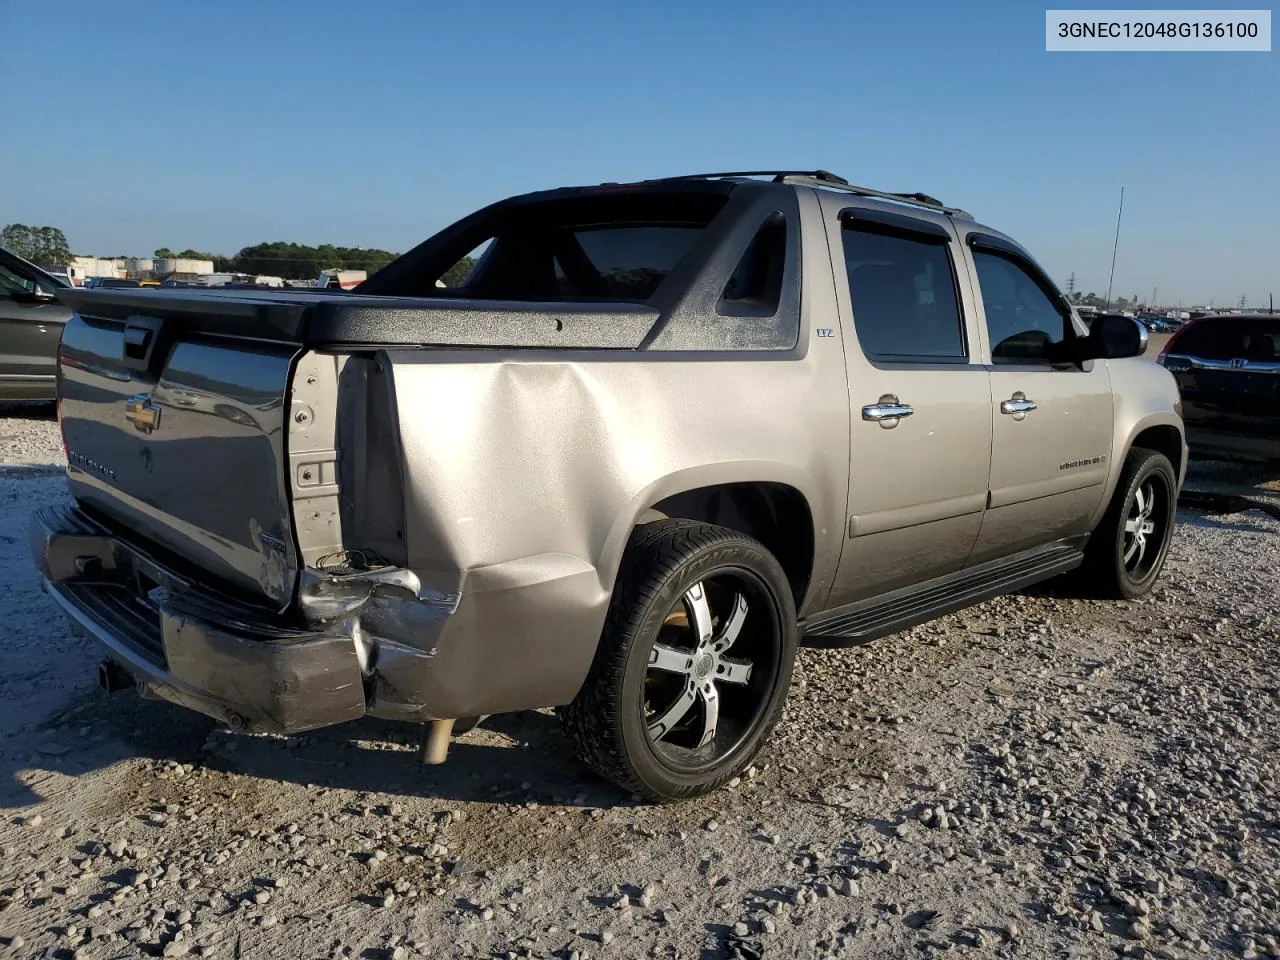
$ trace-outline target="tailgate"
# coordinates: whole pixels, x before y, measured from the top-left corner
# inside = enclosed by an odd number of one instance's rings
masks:
[[[88,301],[65,327],[59,355],[59,416],[67,452],[70,489],[78,501],[144,548],[154,547],[234,594],[280,610],[289,605],[298,569],[285,470],[286,409],[292,365],[301,348],[297,343],[245,336],[242,322],[219,325],[216,317],[93,317]]]

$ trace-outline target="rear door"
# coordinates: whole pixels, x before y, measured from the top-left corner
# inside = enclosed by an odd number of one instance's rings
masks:
[[[851,401],[850,483],[847,536],[829,602],[833,607],[953,572],[964,566],[977,537],[986,503],[991,432],[989,378],[976,349],[971,305],[957,280],[955,236],[944,217],[915,217],[870,207],[844,206],[840,197],[824,199],[836,278]]]
[[[0,251],[0,378],[21,383],[46,379],[52,382],[56,369],[56,356],[63,323],[70,316],[67,308],[48,298],[56,290],[48,289],[22,262],[9,258]]]
[[[1196,321],[1178,334],[1170,343],[1160,360],[1178,380],[1189,444],[1197,452],[1210,455],[1254,459],[1280,459],[1280,317],[1221,317]]]
[[[992,427],[990,499],[971,564],[1088,533],[1089,523],[1105,492],[1113,434],[1113,401],[1108,367],[1101,360],[1079,364],[1057,361],[1054,348],[1079,335],[1066,300],[1037,265],[1013,243],[992,234],[969,231],[965,245],[981,305],[992,392],[990,415]]]

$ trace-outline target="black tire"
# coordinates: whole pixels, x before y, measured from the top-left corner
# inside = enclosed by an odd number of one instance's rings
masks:
[[[638,527],[626,549],[593,665],[577,698],[557,712],[581,759],[603,777],[651,801],[667,802],[692,798],[716,790],[750,764],[780,716],[789,684],[798,640],[798,628],[790,583],[778,562],[760,542],[735,531],[696,521],[663,520]],[[686,672],[666,672],[667,654],[680,653],[685,639],[691,644]],[[668,680],[677,694],[667,709],[656,705]],[[685,701],[687,714],[674,715]]]
[[[1177,491],[1177,475],[1169,459],[1160,452],[1144,448],[1134,448],[1129,453],[1111,502],[1101,521],[1090,536],[1081,570],[1083,580],[1093,594],[1104,598],[1130,600],[1144,596],[1152,589],[1163,567],[1175,522]],[[1133,520],[1139,511],[1139,491],[1144,492],[1143,503],[1154,493],[1156,501],[1147,512],[1153,530],[1144,536],[1144,546],[1127,563],[1125,554],[1134,551],[1133,534],[1126,529],[1128,521]]]

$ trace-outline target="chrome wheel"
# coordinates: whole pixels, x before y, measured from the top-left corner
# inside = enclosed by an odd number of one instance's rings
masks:
[[[762,747],[779,718],[786,699],[799,634],[792,585],[777,559],[758,541],[738,531],[692,520],[664,519],[638,526],[629,539],[591,670],[574,700],[557,712],[581,758],[602,775],[644,798],[664,802],[685,800],[708,793],[740,775]]]
[[[750,573],[721,572],[689,585],[665,620],[649,652],[642,697],[646,734],[655,751],[671,766],[689,769],[715,764],[737,748],[762,715],[777,672],[781,646],[776,613]]]
[[[1130,500],[1124,523],[1122,562],[1126,573],[1139,582],[1148,576],[1159,561],[1167,532],[1163,527],[1168,511],[1169,491],[1161,475],[1152,473],[1139,484]]]

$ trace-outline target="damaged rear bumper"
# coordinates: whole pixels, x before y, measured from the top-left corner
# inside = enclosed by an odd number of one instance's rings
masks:
[[[33,515],[29,534],[32,554],[47,590],[77,627],[103,644],[109,657],[133,675],[142,693],[197,710],[242,731],[288,733],[312,729],[356,718],[366,713],[364,684],[356,651],[349,637],[288,628],[256,611],[194,590],[189,582],[108,533],[92,519],[75,509],[46,508]]]
[[[306,569],[299,588],[297,622],[214,593],[180,574],[76,508],[58,507],[37,511],[30,525],[31,553],[48,592],[82,631],[97,639],[148,695],[186,706],[248,732],[296,733],[368,715],[415,722],[553,706],[573,698],[590,664],[608,598],[590,564],[559,553],[528,558],[469,571],[461,595],[437,596],[422,588],[413,572],[396,568],[337,577]]]

